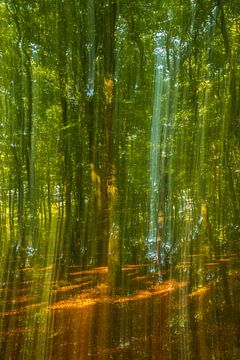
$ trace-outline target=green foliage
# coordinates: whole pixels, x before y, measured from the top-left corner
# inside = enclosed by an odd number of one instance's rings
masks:
[[[161,103],[159,157],[159,209],[163,214],[163,223],[159,232],[163,244],[171,239],[173,245],[177,244],[186,217],[192,217],[187,236],[197,239],[201,237],[199,226],[202,200],[206,202],[207,214],[206,244],[211,243],[212,253],[236,247],[236,243],[239,207],[239,96],[239,14],[237,1],[161,1],[127,1],[72,2],[61,1],[7,1],[0,6],[1,35],[0,70],[1,163],[0,172],[2,225],[6,220],[9,225],[3,236],[7,239],[17,232],[23,247],[27,246],[25,238],[30,231],[31,245],[44,222],[50,224],[52,215],[58,212],[62,228],[57,252],[72,261],[87,261],[96,255],[97,261],[101,265],[101,251],[107,253],[108,236],[114,223],[118,222],[121,261],[142,261],[146,258],[145,243],[148,226],[150,189],[149,184],[150,139],[156,66],[155,62],[156,38],[160,35],[164,38],[161,50],[164,58],[164,76]],[[114,214],[110,214],[112,207],[109,191],[109,179],[112,167],[116,169],[117,202],[114,206]],[[111,96],[106,96],[106,82],[111,82]],[[99,180],[94,182],[91,175],[92,164]],[[187,209],[187,203],[191,203],[191,210]]]

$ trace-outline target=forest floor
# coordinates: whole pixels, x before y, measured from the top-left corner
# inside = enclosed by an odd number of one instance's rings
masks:
[[[109,296],[107,267],[83,269],[80,265],[70,267],[66,278],[56,282],[52,280],[52,264],[45,267],[29,267],[19,270],[19,276],[3,283],[0,289],[0,350],[0,359],[15,359],[18,350],[34,353],[40,349],[43,339],[49,359],[91,359],[111,359],[111,355],[118,359],[171,359],[180,358],[178,351],[195,353],[200,350],[204,359],[240,360],[240,268],[229,266],[229,260],[220,258],[217,262],[205,264],[206,283],[197,288],[191,287],[183,273],[189,265],[185,263],[178,266],[183,271],[178,280],[170,279],[164,281],[160,279],[161,274],[148,272],[146,264],[125,266],[122,271],[121,286],[122,291],[115,296]],[[27,359],[34,355],[23,355]],[[222,355],[215,356],[217,352]]]

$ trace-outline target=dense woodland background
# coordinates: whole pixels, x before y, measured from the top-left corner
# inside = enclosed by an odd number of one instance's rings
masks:
[[[240,250],[240,0],[0,0],[0,358],[4,360],[107,360],[111,359],[166,360],[238,360],[240,356],[239,256]]]
[[[240,68],[240,13],[238,0],[128,1],[121,0],[39,1],[12,0],[0,2],[1,49],[0,54],[0,124],[1,128],[0,139],[0,195],[1,257],[17,256],[23,268],[31,257],[42,264],[49,255],[54,256],[56,275],[63,274],[68,264],[108,265],[114,285],[123,264],[153,261],[148,246],[151,229],[155,232],[157,259],[154,263],[156,268],[176,268],[176,264],[188,253],[205,253],[213,260],[217,254],[239,253],[240,171],[240,104],[239,100]],[[151,151],[152,143],[156,149]]]

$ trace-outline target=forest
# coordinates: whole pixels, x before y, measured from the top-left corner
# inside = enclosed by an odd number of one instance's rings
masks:
[[[240,360],[240,62],[240,0],[0,0],[0,296],[0,360],[121,360]]]

